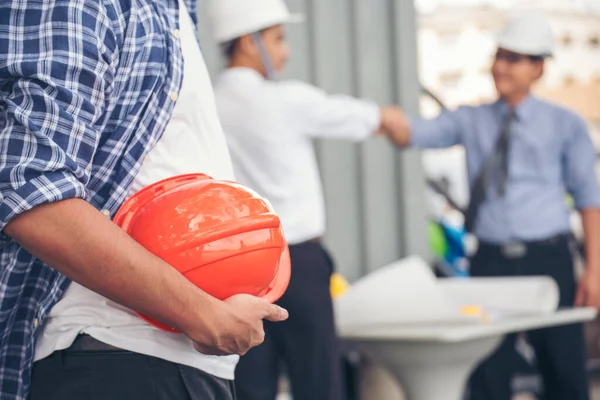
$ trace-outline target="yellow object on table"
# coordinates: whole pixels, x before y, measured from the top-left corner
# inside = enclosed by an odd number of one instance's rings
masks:
[[[481,306],[469,305],[470,306],[465,306],[461,307],[461,312],[463,315],[470,316],[482,316],[483,312],[483,310]]]
[[[473,305],[467,305],[469,306],[465,306],[461,307],[461,313],[466,316],[472,317],[476,317],[480,318],[483,322],[489,322],[490,320],[489,316],[481,306]]]
[[[348,282],[344,277],[344,276],[338,273],[334,273],[331,277],[330,282],[330,292],[333,299],[335,299],[340,296],[347,291],[350,286]]]

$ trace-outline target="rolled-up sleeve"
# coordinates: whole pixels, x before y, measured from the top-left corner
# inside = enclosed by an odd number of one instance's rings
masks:
[[[463,130],[462,122],[465,118],[468,111],[468,107],[461,107],[453,111],[443,111],[440,115],[433,119],[425,119],[418,117],[412,117],[410,120],[410,146],[421,149],[450,147],[455,145],[462,144]]]
[[[600,192],[597,177],[595,170],[597,157],[596,151],[589,135],[587,127],[584,121],[577,117],[573,116],[565,148],[564,157],[565,184],[569,192],[572,196],[577,209],[596,208],[600,208]]]
[[[109,28],[110,22],[99,19],[99,3],[79,0],[33,1],[21,0],[0,8],[0,79],[0,231],[14,217],[38,205],[73,198],[86,198],[86,186],[89,180],[94,156],[99,140],[107,99],[112,88],[116,60],[113,56],[116,43]],[[0,247],[9,240],[3,234],[0,238]]]

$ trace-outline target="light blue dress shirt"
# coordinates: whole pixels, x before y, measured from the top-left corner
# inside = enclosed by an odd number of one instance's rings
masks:
[[[494,187],[488,187],[486,200],[480,207],[474,234],[481,240],[490,243],[502,244],[517,241],[539,240],[570,231],[569,210],[566,201],[567,192],[571,194],[578,209],[600,207],[600,193],[595,172],[596,152],[589,136],[585,122],[572,112],[529,95],[515,110],[516,118],[512,123],[510,134],[508,178],[505,197],[500,197]],[[474,107],[463,106],[454,111],[448,111],[431,120],[417,118],[411,119],[411,145],[416,148],[442,148],[460,144],[465,147],[469,185],[472,186],[487,156],[492,152],[510,108],[501,101]]]

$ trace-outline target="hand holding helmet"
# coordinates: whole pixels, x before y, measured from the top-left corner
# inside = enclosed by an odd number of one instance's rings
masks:
[[[263,325],[263,318],[272,322],[279,322],[287,319],[288,315],[286,310],[263,299],[255,296],[240,294],[224,300],[226,307],[222,308],[223,315],[215,316],[214,321],[217,326],[214,331],[203,329],[199,330],[197,336],[194,332],[186,333],[194,342],[194,348],[203,354],[212,355],[229,355],[233,354],[244,355],[247,351],[263,342],[265,335]]]

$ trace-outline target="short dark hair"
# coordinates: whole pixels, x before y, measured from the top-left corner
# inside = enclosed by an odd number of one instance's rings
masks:
[[[232,58],[237,47],[240,39],[238,38],[237,38],[221,44],[221,52],[222,50],[224,56],[229,60]]]
[[[239,37],[226,42],[225,42],[220,45],[222,53],[227,58],[225,59],[230,60],[233,56],[236,50],[241,39],[241,37]],[[258,31],[259,34],[261,34],[266,30],[269,28],[265,28]]]

